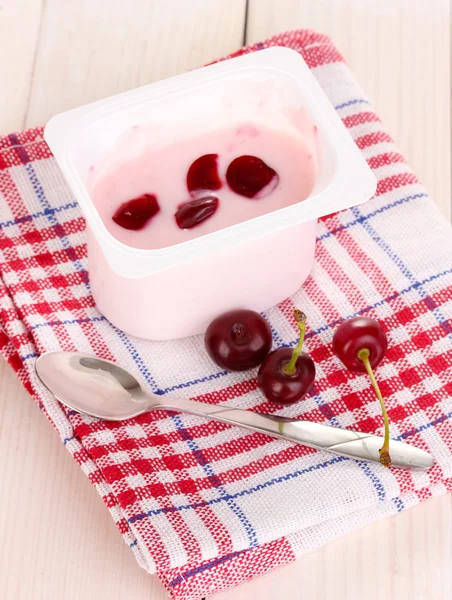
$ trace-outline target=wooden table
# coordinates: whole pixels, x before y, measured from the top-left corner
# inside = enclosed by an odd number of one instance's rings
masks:
[[[0,134],[40,124],[57,112],[190,69],[271,34],[298,27],[314,28],[330,34],[345,56],[376,109],[443,212],[450,219],[450,70],[450,0],[127,0],[79,0],[73,3],[60,0],[1,0],[0,5]],[[61,444],[45,418],[23,390],[10,369],[0,361],[0,596],[2,600],[68,600],[165,599],[165,594],[158,581],[139,568],[129,548],[123,542],[99,496]],[[269,600],[277,597],[338,600],[423,599],[449,600],[452,596],[452,540],[451,495],[427,503],[390,519],[369,526],[308,555],[304,559],[223,594],[215,595],[215,599]]]

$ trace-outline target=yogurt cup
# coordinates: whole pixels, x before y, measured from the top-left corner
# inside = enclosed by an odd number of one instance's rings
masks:
[[[92,292],[99,310],[116,326],[130,334],[147,339],[164,340],[202,333],[211,320],[226,310],[245,308],[262,311],[292,295],[305,281],[313,265],[317,218],[365,202],[376,192],[376,178],[301,56],[293,50],[275,47],[232,59],[143,87],[57,115],[46,126],[44,135],[87,220],[88,266]],[[169,123],[177,119],[189,121],[216,114],[225,89],[246,80],[279,81],[286,91],[288,105],[298,104],[305,108],[318,131],[319,168],[315,185],[308,199],[181,243],[158,249],[135,248],[122,243],[108,231],[90,197],[88,186],[91,166],[102,160],[120,138],[136,125],[147,123],[151,114],[154,122]]]

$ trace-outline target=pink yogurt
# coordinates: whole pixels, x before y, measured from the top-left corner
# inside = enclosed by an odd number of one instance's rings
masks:
[[[107,229],[117,240],[131,247],[143,249],[158,249],[181,243],[294,204],[306,199],[313,189],[318,170],[317,130],[306,111],[301,107],[281,108],[285,91],[272,81],[267,87],[261,82],[244,82],[241,93],[234,92],[234,98],[225,98],[222,112],[206,123],[198,119],[191,122],[176,122],[164,125],[152,122],[134,127],[120,137],[116,144],[104,158],[92,167],[88,184],[91,198]],[[219,199],[218,207],[213,215],[191,229],[182,229],[176,225],[175,215],[180,205],[191,200],[203,192],[190,193],[187,187],[187,172],[194,161],[205,154],[216,154],[218,174],[222,188],[211,192]],[[248,198],[233,191],[228,184],[226,177],[227,168],[233,160],[244,155],[256,156],[277,173],[276,179],[253,198]],[[140,230],[128,230],[115,223],[112,217],[122,204],[144,194],[152,194],[157,198],[160,209]]]

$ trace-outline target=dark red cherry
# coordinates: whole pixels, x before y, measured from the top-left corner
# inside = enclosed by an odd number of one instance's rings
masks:
[[[271,348],[272,342],[272,336],[269,324],[259,313],[251,310],[240,309],[227,312],[216,318],[207,328],[204,340],[206,349],[211,359],[222,368],[234,371],[242,371],[258,366],[264,360]]]
[[[383,358],[386,352],[388,343],[387,337],[379,322],[373,319],[363,316],[352,318],[343,322],[337,329],[333,337],[333,351],[348,369],[355,372],[366,372],[366,368],[362,359],[358,357],[359,351],[367,348],[369,352],[369,361],[372,368],[376,368]]]
[[[130,230],[138,230],[144,227],[147,222],[156,214],[159,212],[160,208],[156,196],[151,194],[144,194],[140,196],[124,203],[117,209],[112,218],[115,223],[124,228]]]
[[[377,382],[373,369],[379,365],[386,352],[388,343],[386,334],[378,321],[367,317],[355,317],[344,322],[338,327],[333,337],[333,351],[348,369],[354,372],[367,372],[380,405],[384,423],[384,438],[380,453],[380,463],[387,467],[391,467],[391,459],[389,450],[390,442],[389,420],[385,403]]]
[[[219,177],[217,164],[218,154],[206,154],[194,161],[190,167],[187,174],[187,187],[190,193],[197,190],[217,190],[221,188],[222,184]]]
[[[201,223],[213,215],[216,211],[220,202],[217,197],[211,195],[198,198],[187,202],[181,205],[175,214],[175,217],[178,227],[182,229],[189,229]]]
[[[296,361],[294,369],[289,374],[286,369],[291,360],[293,352],[292,348],[280,348],[268,354],[261,366],[258,373],[258,384],[267,399],[271,402],[280,405],[290,405],[302,399],[307,392],[314,381],[315,377],[315,366],[313,361],[309,355],[303,352],[299,356]]]
[[[250,198],[261,198],[267,195],[273,191],[279,182],[279,178],[275,170],[270,167],[258,157],[247,155],[243,155],[233,160],[230,164],[226,173],[226,177],[229,187],[237,194]]]
[[[305,395],[315,378],[315,365],[311,358],[302,350],[305,334],[305,327],[306,317],[304,313],[295,308],[293,314],[300,331],[299,342],[295,348],[280,348],[270,353],[263,362],[258,373],[258,384],[265,396],[269,401],[279,405],[289,405],[295,403]]]

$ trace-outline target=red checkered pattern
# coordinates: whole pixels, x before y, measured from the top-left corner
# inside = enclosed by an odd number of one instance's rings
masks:
[[[385,130],[328,37],[307,31],[283,34],[235,54],[281,44],[299,51],[306,60],[379,180],[376,196],[365,205],[323,218],[319,224],[315,269],[301,291],[266,313],[274,334],[274,347],[296,343],[296,327],[291,315],[294,305],[307,312],[309,329],[306,344],[317,365],[317,379],[308,397],[297,405],[280,411],[263,400],[257,388],[255,373],[236,374],[218,371],[205,355],[201,336],[175,342],[150,342],[129,337],[116,329],[97,311],[89,289],[83,217],[42,137],[41,128],[0,138],[0,350],[59,433],[60,438],[99,491],[125,539],[143,567],[159,576],[172,598],[190,600],[235,585],[294,559],[339,535],[374,520],[395,513],[452,488],[452,345],[452,238],[450,230]],[[330,351],[334,326],[357,313],[376,317],[388,332],[390,348],[377,373],[392,423],[390,435],[432,452],[437,462],[428,472],[389,470],[377,465],[345,459],[197,417],[157,411],[120,423],[101,422],[65,409],[37,382],[33,364],[41,352],[50,350],[83,351],[114,360],[135,372],[143,385],[160,394],[180,394],[206,402],[287,415],[370,432],[382,432],[380,408],[366,377],[346,371]]]

